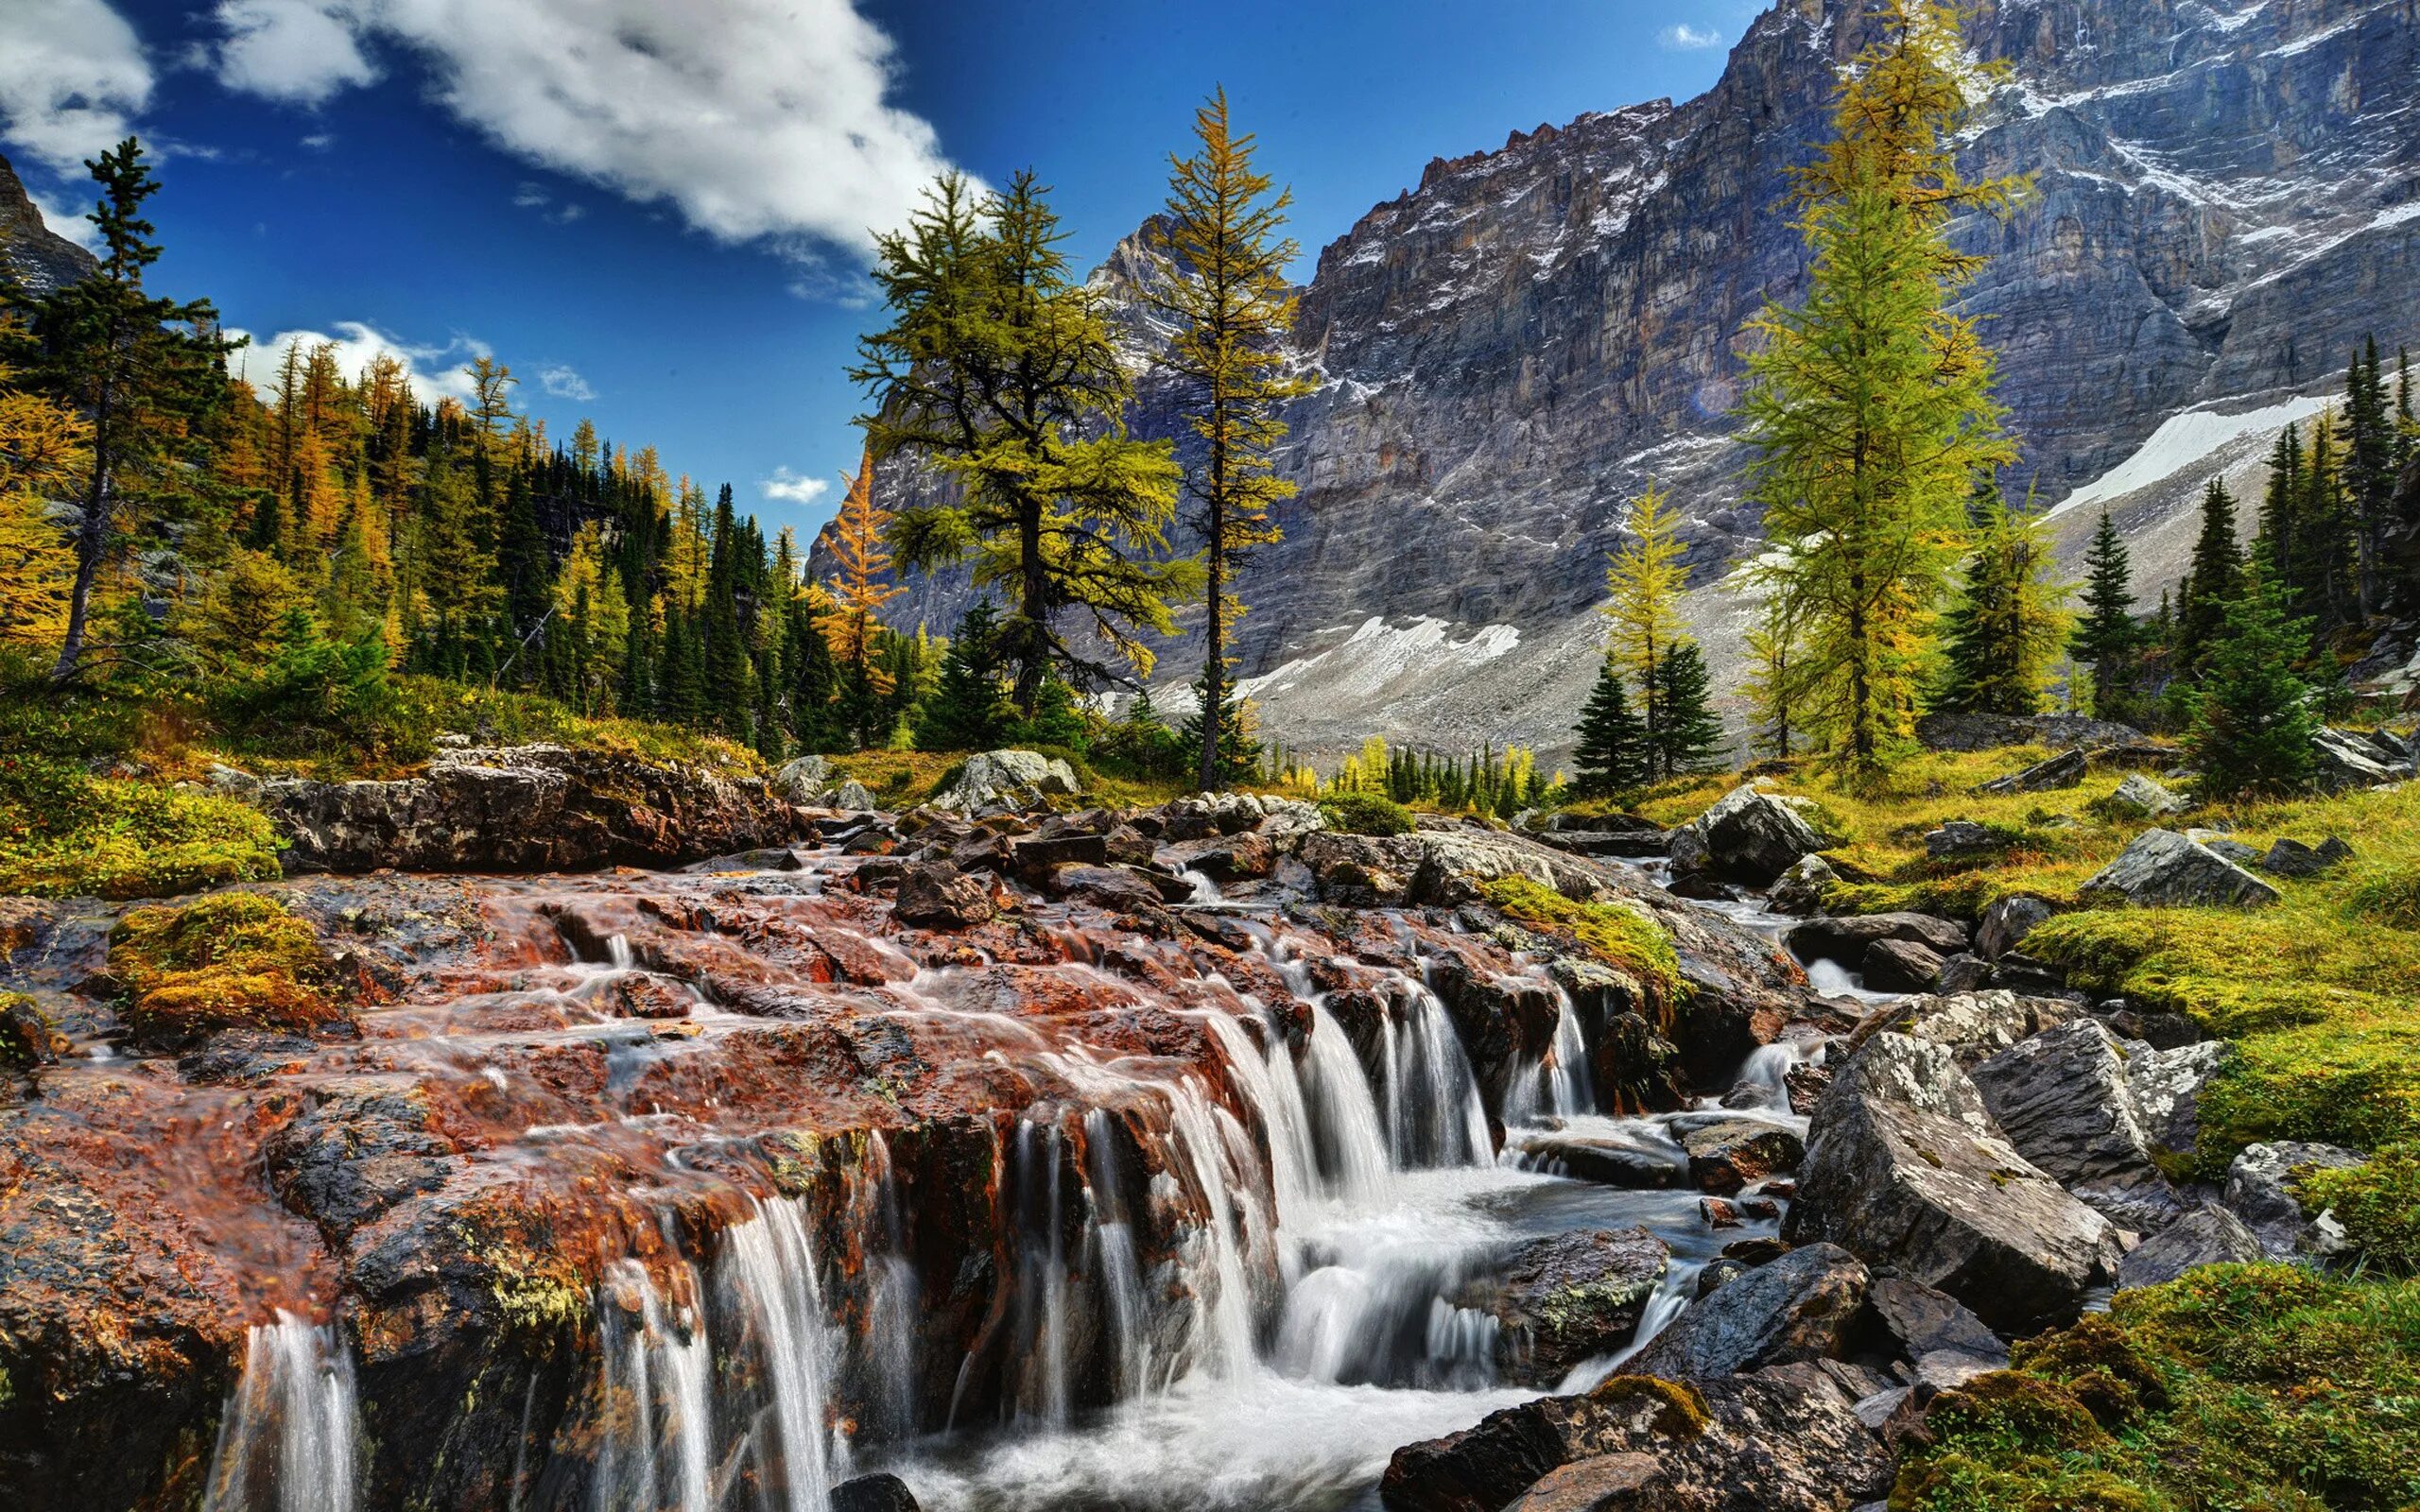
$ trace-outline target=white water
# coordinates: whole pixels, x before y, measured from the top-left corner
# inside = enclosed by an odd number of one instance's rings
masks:
[[[319,1327],[280,1309],[273,1323],[251,1327],[243,1373],[222,1417],[203,1504],[208,1512],[349,1512],[355,1506],[359,1456],[355,1395],[351,1364],[333,1327]]]
[[[828,1444],[823,1416],[836,1355],[802,1211],[794,1200],[758,1201],[755,1216],[727,1230],[720,1264],[722,1285],[735,1317],[743,1320],[770,1393],[769,1418],[774,1431],[769,1442],[760,1425],[752,1449],[764,1485],[787,1487],[784,1504],[792,1512],[828,1512],[827,1486],[836,1478],[836,1447]]]
[[[673,1507],[682,1512],[712,1512],[710,1479],[712,1466],[711,1344],[700,1319],[684,1307],[677,1312],[667,1304],[646,1267],[632,1259],[609,1265],[598,1308],[603,1329],[605,1387],[612,1405],[598,1453],[594,1502],[599,1512]],[[687,1276],[694,1296],[697,1279]]]

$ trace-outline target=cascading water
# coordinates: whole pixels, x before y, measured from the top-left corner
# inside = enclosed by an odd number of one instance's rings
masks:
[[[594,1503],[599,1512],[672,1508],[682,1512],[712,1512],[711,1342],[700,1319],[685,1306],[676,1316],[643,1263],[624,1259],[608,1266],[599,1301],[608,1414],[596,1470]],[[696,1296],[696,1278],[689,1274],[690,1295]]]
[[[348,1512],[354,1508],[359,1451],[354,1386],[350,1362],[334,1327],[318,1327],[282,1309],[273,1322],[251,1327],[243,1372],[222,1418],[203,1504],[206,1512]]]
[[[718,1272],[731,1314],[744,1325],[748,1350],[762,1370],[769,1400],[748,1445],[762,1486],[786,1489],[775,1504],[793,1512],[828,1512],[827,1486],[838,1477],[836,1466],[845,1450],[829,1439],[824,1419],[835,1351],[802,1209],[793,1199],[758,1201],[754,1216],[726,1231]]]

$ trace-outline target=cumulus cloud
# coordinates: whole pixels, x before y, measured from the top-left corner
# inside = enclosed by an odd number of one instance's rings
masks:
[[[1659,34],[1659,40],[1667,48],[1678,50],[1698,50],[1719,47],[1723,42],[1721,34],[1712,27],[1699,27],[1682,22],[1664,28]]]
[[[549,396],[579,403],[593,401],[596,396],[593,387],[574,369],[562,363],[541,367],[538,373],[541,386]]]
[[[760,489],[765,498],[801,505],[811,504],[829,489],[828,481],[821,478],[802,476],[786,467],[777,468],[774,477],[761,480]]]
[[[216,74],[229,88],[288,103],[317,105],[343,89],[374,81],[378,73],[359,48],[349,6],[314,3],[310,0],[221,0],[214,15],[224,35],[215,51]]]
[[[64,175],[80,175],[82,163],[130,133],[134,119],[148,102],[154,82],[153,68],[131,26],[104,0],[9,0],[0,7],[0,135],[29,158]]]
[[[249,345],[228,354],[229,369],[249,377],[257,389],[271,382],[288,347],[298,347],[306,352],[322,344],[333,345],[338,369],[349,376],[357,376],[376,355],[389,354],[404,362],[407,380],[424,404],[449,397],[467,403],[474,397],[472,380],[464,369],[475,357],[493,354],[488,345],[460,335],[441,346],[409,345],[362,321],[338,321],[333,335],[306,329],[282,331],[268,338],[254,337]],[[231,328],[228,335],[244,337],[248,333]]]
[[[278,26],[338,26],[351,33],[352,53],[316,52],[320,71],[281,76],[296,82],[343,81],[345,67],[371,68],[360,47],[372,42],[417,53],[430,68],[430,94],[455,116],[520,158],[606,187],[640,203],[668,203],[692,225],[726,242],[801,236],[862,251],[870,229],[898,226],[944,161],[930,124],[888,102],[896,64],[891,40],[846,0],[690,0],[679,6],[634,0],[225,0],[219,17],[239,6],[275,9]],[[223,74],[235,87],[271,93]]]

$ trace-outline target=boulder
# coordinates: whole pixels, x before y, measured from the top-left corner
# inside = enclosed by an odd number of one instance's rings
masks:
[[[1919,997],[1877,1010],[1859,1025],[1856,1038],[1860,1040],[1886,1028],[1920,1040],[1949,1048],[1962,1066],[1970,1066],[2074,1015],[2076,1006],[2066,1000],[2027,996],[1996,988],[1989,991]]]
[[[1772,1175],[1795,1168],[1804,1154],[1803,1141],[1790,1129],[1759,1120],[1727,1118],[1685,1129],[1679,1140],[1686,1154],[1691,1180],[1700,1190],[1726,1196]]]
[[[1979,956],[1962,953],[1951,956],[1944,962],[1937,976],[1929,986],[1932,991],[1944,994],[1968,993],[1987,988],[1996,974],[1993,965]]]
[[[423,777],[389,781],[324,782],[290,778],[259,782],[250,797],[291,844],[283,860],[288,872],[585,870],[616,864],[662,868],[712,856],[783,845],[799,833],[801,823],[789,800],[762,779],[724,776],[683,763],[660,764],[605,751],[536,745],[495,748],[458,747],[440,750]]]
[[[829,1512],[920,1512],[919,1503],[907,1485],[898,1476],[885,1472],[855,1478],[833,1486],[829,1494]]]
[[[1685,1312],[1620,1367],[1622,1373],[1697,1382],[1788,1362],[1825,1359],[1843,1354],[1871,1282],[1865,1264],[1838,1246],[1820,1243],[1797,1248],[1768,1264],[1745,1271]]]
[[[1928,859],[1935,862],[1952,862],[1980,858],[2010,848],[2011,840],[1982,824],[1965,819],[1952,819],[1924,835]]]
[[[2070,1193],[2133,1229],[2150,1230],[2176,1214],[2178,1200],[2152,1161],[2153,1143],[2139,1120],[2128,1079],[2126,1055],[2105,1026],[2092,1018],[2080,1018],[2026,1039],[1974,1067],[1970,1074],[2002,1133],[2029,1161],[2067,1188]]]
[[[894,917],[905,923],[925,928],[956,930],[985,922],[994,918],[994,906],[989,890],[979,879],[965,874],[947,862],[908,864],[902,873],[893,908]]]
[[[1557,1134],[1528,1136],[1519,1147],[1525,1168],[1630,1190],[1660,1190],[1679,1187],[1688,1174],[1686,1166],[1667,1157],[1611,1140]]]
[[[1867,1294],[1868,1314],[1910,1365],[1917,1383],[1937,1390],[1950,1389],[1976,1376],[2009,1366],[2010,1357],[2006,1344],[1970,1310],[1945,1293],[1903,1276],[1876,1278]]]
[[[1048,878],[1047,885],[1052,894],[1118,913],[1157,910],[1168,898],[1151,876],[1127,867],[1077,865],[1059,868]]]
[[[1972,790],[1979,795],[2009,795],[2049,791],[2076,786],[2084,779],[2089,765],[2084,750],[2076,747],[2029,766],[2015,773],[1979,784]]]
[[[823,796],[822,806],[856,814],[872,813],[880,806],[872,793],[858,779],[849,778]]]
[[[2316,782],[2323,790],[2339,791],[2389,784],[2412,778],[2413,768],[2410,755],[2392,750],[2361,734],[2332,729],[2321,729],[2314,742],[2317,759]]]
[[[2139,907],[2256,906],[2275,902],[2280,895],[2273,886],[2184,835],[2163,829],[2151,829],[2138,835],[2118,857],[2083,885],[2078,894],[2083,901]]]
[[[1413,879],[1426,856],[1418,840],[1410,836],[1362,836],[1322,831],[1304,836],[1299,855],[1311,873],[1322,901],[1360,907],[1393,906],[1409,902]]]
[[[2112,1276],[2119,1253],[2116,1230],[2104,1216],[2072,1196],[2009,1144],[1947,1046],[1884,1032],[1869,1040],[1836,1074],[1810,1120],[1808,1149],[1784,1234],[1797,1244],[1827,1241],[1957,1297],[1997,1330],[2031,1330],[2073,1317],[2088,1290]]]
[[[1792,863],[1772,885],[1769,892],[1769,902],[1776,912],[1803,915],[1812,914],[1822,907],[1825,890],[1839,880],[1835,869],[1819,854],[1808,854]]]
[[[2308,1214],[2292,1191],[2297,1172],[2313,1168],[2352,1169],[2367,1163],[2364,1157],[2351,1150],[2320,1143],[2278,1142],[2248,1145],[2231,1163],[2221,1200],[2224,1207],[2243,1221],[2271,1259],[2285,1260],[2336,1253],[2342,1248],[2342,1232],[2333,1220]]]
[[[1684,828],[1697,840],[1688,856],[1694,867],[1720,879],[1758,886],[1770,884],[1799,858],[1823,849],[1823,839],[1794,805],[1745,783],[1734,789]],[[1683,861],[1683,848],[1676,838],[1672,852],[1677,872]]]
[[[1849,1392],[1821,1366],[1798,1362],[1686,1385],[1631,1375],[1616,1376],[1584,1396],[1546,1398],[1495,1412],[1470,1430],[1397,1450],[1380,1485],[1382,1505],[1392,1512],[1572,1512],[1618,1508],[1626,1512],[1837,1512],[1890,1490],[1893,1461],[1879,1440],[1858,1420]]]
[[[2136,1120],[2153,1152],[2186,1155],[2195,1150],[2198,1137],[2198,1100],[2204,1089],[2223,1065],[2229,1053],[2225,1041],[2204,1040],[2162,1049],[2138,1043],[2126,1046],[2126,1084]]]
[[[2120,1289],[2148,1287],[2172,1280],[2192,1269],[2208,1264],[2256,1262],[2266,1257],[2259,1238],[2245,1223],[2224,1207],[2204,1204],[2169,1223],[2124,1257],[2118,1270],[2118,1284]]]
[[[1919,944],[1942,957],[1965,950],[1969,942],[1968,930],[1956,920],[1909,911],[1808,919],[1793,927],[1785,939],[1790,951],[1802,959],[1828,958],[1852,967],[1859,966],[1868,948],[1877,941],[1905,941]]]
[[[1575,1229],[1530,1241],[1516,1249],[1501,1272],[1466,1284],[1453,1298],[1456,1306],[1483,1314],[1497,1321],[1497,1369],[1502,1380],[1545,1385],[1562,1380],[1575,1366],[1620,1348],[1631,1339],[1668,1266],[1668,1249],[1644,1228],[1616,1230]]]
[[[815,804],[830,783],[830,764],[827,757],[818,754],[807,754],[789,760],[777,768],[772,780],[775,789],[791,801],[800,804]]]
[[[2352,848],[2341,838],[2330,836],[2315,847],[2289,838],[2279,837],[2257,864],[2265,871],[2281,877],[2301,878],[2319,874],[2355,854]]]
[[[2137,772],[2128,775],[2109,798],[2100,801],[2107,811],[2121,817],[2137,818],[2159,818],[2182,813],[2190,806],[2188,800],[2144,774]]]
[[[2034,928],[2053,916],[2053,910],[2045,900],[2027,895],[2014,895],[1997,900],[1986,907],[1975,937],[1975,952],[1986,960],[1996,961],[2018,945]]]
[[[1878,939],[1867,947],[1858,964],[1863,988],[1876,992],[1922,992],[1931,988],[1940,977],[1945,961],[1942,955],[1919,942],[1897,939]]]
[[[946,784],[927,800],[933,807],[960,813],[980,814],[1045,808],[1051,798],[1076,796],[1081,789],[1072,768],[1064,761],[1020,749],[1000,749],[968,757]]]
[[[1163,852],[1165,861],[1178,868],[1195,870],[1219,885],[1267,877],[1274,869],[1277,858],[1275,848],[1266,836],[1253,830],[1235,834],[1180,842]]]

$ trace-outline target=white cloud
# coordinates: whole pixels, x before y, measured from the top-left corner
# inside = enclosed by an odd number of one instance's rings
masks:
[[[46,196],[29,186],[25,186],[28,197],[49,231],[98,254],[102,245],[98,229],[87,217],[87,210],[77,202]]]
[[[334,146],[337,139],[334,133],[326,132],[317,132],[302,137],[300,142],[302,146],[311,150],[324,152]]]
[[[154,80],[153,69],[132,27],[103,0],[8,0],[0,6],[0,134],[30,158],[62,174],[80,176],[82,163],[130,133],[133,119],[148,102]]]
[[[558,204],[551,194],[541,184],[526,180],[518,185],[512,203],[517,208],[542,212],[548,220],[558,224],[567,224],[582,218],[586,213],[585,206],[567,201]]]
[[[579,403],[593,401],[596,396],[593,387],[574,369],[567,365],[556,364],[540,368],[539,372],[540,385],[549,396]]]
[[[1659,40],[1666,48],[1680,50],[1699,50],[1721,46],[1723,40],[1721,34],[1712,27],[1697,27],[1685,23],[1680,23],[1664,28],[1659,34]]]
[[[343,89],[374,81],[378,73],[358,47],[349,6],[317,4],[310,0],[221,0],[214,14],[225,36],[216,50],[216,73],[221,82],[233,89],[288,103],[317,105]]]
[[[760,481],[761,493],[767,498],[801,505],[811,504],[829,489],[829,481],[820,478],[801,476],[786,466],[776,469],[775,476]]]
[[[724,241],[802,236],[863,251],[870,229],[900,225],[926,182],[946,164],[929,123],[887,102],[895,66],[892,41],[846,0],[689,0],[678,6],[635,0],[232,0],[228,4],[267,5],[349,28],[355,47],[372,39],[419,53],[430,66],[432,96],[458,118],[520,158],[610,188],[639,203],[669,202],[690,224]]]
[[[256,389],[264,389],[273,381],[285,349],[292,345],[307,351],[323,343],[335,346],[337,368],[349,376],[357,377],[376,355],[389,354],[405,362],[407,380],[424,404],[447,396],[468,403],[473,397],[473,384],[464,367],[475,357],[493,354],[486,344],[461,335],[441,346],[408,345],[365,322],[338,321],[333,335],[305,329],[283,331],[268,338],[256,338],[227,357],[229,369],[248,377]],[[228,335],[241,336],[250,333],[230,328]]]

